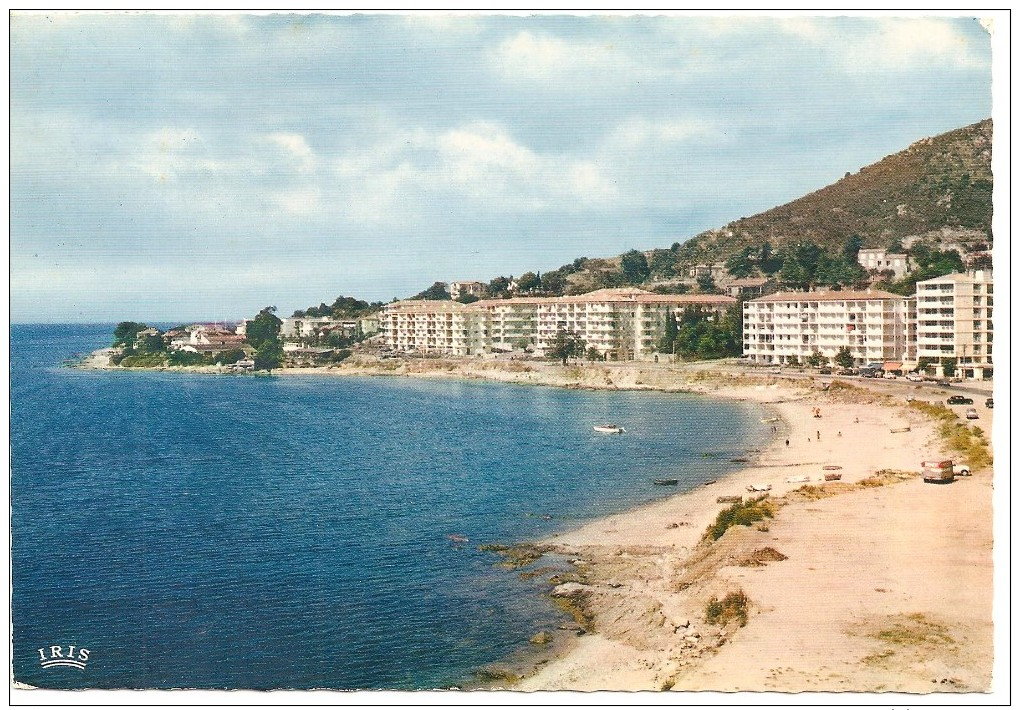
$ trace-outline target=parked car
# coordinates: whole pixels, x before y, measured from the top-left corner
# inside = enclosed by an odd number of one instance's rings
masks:
[[[846,376],[847,375],[853,375],[857,373],[851,368],[843,368],[838,371],[837,374]]]
[[[896,375],[892,372],[886,372],[883,376],[884,379],[889,379],[893,380],[897,379],[897,375]]]
[[[947,380],[937,380],[936,383],[938,386],[947,388],[951,386],[951,383]]]
[[[952,405],[973,405],[973,399],[959,395],[952,395],[947,400],[947,404]]]
[[[990,409],[993,408],[993,399],[994,398],[990,397],[985,400],[985,407]]]
[[[924,377],[918,373],[911,372],[905,376],[908,381],[915,382],[920,382],[924,381]]]
[[[819,370],[819,374],[824,375],[828,375],[832,374],[832,372],[831,368],[822,368]]]
[[[967,420],[971,420],[978,419],[979,417],[977,410],[974,408],[970,408],[966,410],[965,416]]]

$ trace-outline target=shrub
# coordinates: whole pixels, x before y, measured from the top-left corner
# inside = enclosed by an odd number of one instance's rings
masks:
[[[723,626],[733,621],[737,621],[741,627],[746,625],[748,617],[748,599],[743,591],[729,592],[722,600],[713,596],[706,606],[706,623]]]
[[[715,521],[706,531],[705,537],[717,540],[731,527],[736,525],[747,526],[764,519],[773,517],[776,505],[765,496],[757,498],[735,503],[719,512]]]
[[[175,366],[186,366],[201,365],[207,363],[202,354],[179,350],[173,351],[168,355],[168,364]]]
[[[166,365],[166,360],[162,354],[136,354],[125,357],[119,362],[120,366],[129,368],[134,367],[158,367]]]

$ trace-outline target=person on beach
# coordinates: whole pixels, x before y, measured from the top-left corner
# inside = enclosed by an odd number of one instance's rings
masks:
[[[790,443],[789,439],[785,439],[787,440],[785,442],[787,447],[789,447]]]

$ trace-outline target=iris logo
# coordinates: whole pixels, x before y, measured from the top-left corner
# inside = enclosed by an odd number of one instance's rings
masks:
[[[59,645],[54,645],[47,648],[37,648],[39,654],[41,667],[48,668],[62,666],[73,667],[83,671],[89,659],[90,650],[86,648],[78,648],[74,645],[70,645],[65,652],[64,647]]]

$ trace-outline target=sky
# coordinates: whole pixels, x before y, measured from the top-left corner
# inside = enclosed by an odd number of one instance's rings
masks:
[[[250,317],[269,304],[282,315],[344,295],[380,302],[410,296],[437,281],[481,280],[555,268],[582,256],[614,256],[627,250],[661,248],[802,196],[924,138],[992,116],[992,41],[978,18],[944,16],[820,16],[388,14],[14,14],[10,23],[10,300],[12,322],[80,322],[217,320]]]

